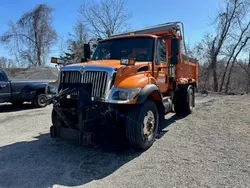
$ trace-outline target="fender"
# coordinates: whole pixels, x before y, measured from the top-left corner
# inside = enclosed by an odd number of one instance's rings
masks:
[[[152,92],[158,92],[160,96],[161,100],[160,103],[157,103],[157,107],[159,108],[159,126],[157,132],[158,134],[159,132],[163,127],[164,125],[164,117],[165,113],[164,112],[165,110],[162,102],[163,98],[160,90],[155,84],[148,84],[150,85],[146,85],[140,92],[138,96],[137,101],[137,102],[135,103],[140,104],[144,103]]]
[[[21,91],[20,93],[23,98],[33,99],[39,91],[43,91],[45,94],[45,91],[46,83],[38,83],[34,84],[29,84],[24,87]]]
[[[176,82],[174,82],[174,89],[176,90],[185,89],[189,89],[190,86],[192,86],[195,91],[197,88],[197,83],[195,82],[193,83],[179,84]]]
[[[142,89],[138,95],[137,102],[135,103],[140,104],[144,103],[150,94],[155,91],[158,92],[159,92],[161,98],[162,100],[162,95],[159,88],[154,84],[151,84],[147,85]]]
[[[38,83],[34,84],[30,85],[30,86],[32,90],[37,92],[43,90],[43,92],[45,92],[46,84],[48,83]]]

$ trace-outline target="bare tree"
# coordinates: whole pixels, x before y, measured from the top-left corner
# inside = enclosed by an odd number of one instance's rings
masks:
[[[22,15],[20,19],[16,23],[10,22],[9,25],[9,29],[1,38],[1,42],[8,45],[10,49],[14,49],[15,53],[18,57],[17,59],[21,60],[30,65],[40,66],[44,64],[44,60],[46,55],[49,51],[51,46],[57,37],[56,32],[52,28],[51,24],[52,20],[51,15],[52,9],[45,4],[39,4],[32,10]]]
[[[8,68],[12,68],[16,67],[16,66],[15,62],[11,59],[9,59],[5,57],[0,57],[0,68],[5,68],[3,69]]]
[[[215,92],[223,90],[222,89],[229,64],[232,62],[236,54],[240,54],[237,52],[245,39],[245,35],[248,30],[248,23],[245,28],[241,27],[241,33],[235,37],[235,35],[240,30],[234,30],[237,28],[236,26],[240,19],[246,18],[247,11],[246,7],[249,7],[250,0],[225,0],[225,7],[219,12],[217,17],[215,21],[216,25],[216,30],[214,35],[211,34],[206,36],[203,41],[199,46],[199,47],[206,57],[209,64],[207,74],[207,79],[209,79],[210,71],[212,72],[213,82],[213,89]],[[226,56],[228,57],[226,67],[224,72],[218,73],[218,66],[222,66],[217,63],[222,62],[223,67]],[[225,51],[225,49],[229,49],[228,45],[233,39],[233,44],[231,43],[230,53],[226,55]],[[219,89],[219,80],[222,75],[222,81]],[[239,26],[242,22],[237,25]]]
[[[225,69],[222,76],[221,83],[219,91],[221,92],[222,91],[224,82],[229,65],[231,62],[231,68],[230,68],[227,80],[226,89],[227,93],[232,69],[238,56],[242,51],[246,47],[250,37],[250,21],[249,17],[250,15],[247,15],[250,9],[250,0],[246,0],[241,2],[241,4],[235,14],[235,16],[233,20],[233,28],[231,32],[229,32],[227,42],[228,40],[228,44],[226,44],[226,48],[228,52],[226,54],[228,57]]]
[[[246,89],[246,92],[249,93],[250,91],[250,53],[249,51],[248,65],[246,71],[248,77],[248,81]]]
[[[84,47],[83,47],[85,42],[86,44],[88,39],[88,34],[84,25],[80,22],[79,22],[74,26],[74,30],[73,34],[71,33],[69,33],[70,37],[71,37],[68,41],[69,48],[70,54],[72,60],[80,61],[83,58],[84,54],[84,50],[83,52]]]
[[[218,27],[218,33],[216,37],[214,37],[211,50],[211,67],[213,72],[214,86],[214,91],[218,91],[218,86],[217,69],[217,61],[219,53],[220,53],[224,43],[227,37],[233,23],[233,20],[236,14],[236,13],[240,7],[241,6],[243,6],[243,3],[238,0],[228,0],[226,4],[226,9],[219,13],[218,20],[219,20],[218,23],[217,29]]]
[[[250,20],[249,22],[245,28],[242,31],[235,44],[231,44],[229,45],[233,46],[229,53],[229,57],[227,61],[226,65],[222,78],[220,87],[219,92],[221,92],[223,87],[224,82],[228,68],[229,65],[232,60],[232,67],[237,57],[242,50],[246,45],[249,39],[249,36],[247,36],[244,38],[245,33],[247,32],[250,25]],[[230,72],[229,76],[231,74]]]
[[[198,67],[200,68],[199,72],[201,80],[204,81],[203,86],[203,90],[206,90],[209,82],[210,74],[211,76],[212,58],[211,58],[213,55],[213,48],[214,42],[213,44],[214,36],[211,34],[206,34],[202,40],[197,46],[198,54],[199,58],[199,62],[203,64],[203,65]],[[217,74],[216,77],[217,79]]]
[[[248,63],[243,63],[239,61],[236,60],[236,62],[245,72],[247,76],[246,91],[246,93],[249,93],[250,91],[250,53],[249,51]]]
[[[214,91],[218,92],[218,76],[217,72],[218,56],[221,54],[223,46],[227,38],[229,32],[231,28],[235,15],[242,3],[237,0],[227,0],[225,10],[220,11],[218,17],[216,18],[217,28],[215,36],[211,35],[210,36],[205,38],[206,47],[205,50],[203,46],[200,47],[200,48],[207,51],[206,53],[210,62],[209,71],[212,70],[213,78],[213,87]]]
[[[227,79],[225,91],[225,93],[228,93],[229,86],[231,77],[231,74],[235,63],[239,54],[246,45],[250,38],[250,36],[248,37],[246,37],[242,44],[237,52],[234,56],[229,72]]]
[[[122,32],[126,30],[128,26],[128,21],[131,15],[130,14],[125,8],[125,0],[102,0],[98,1],[94,0],[85,0],[79,11],[84,23],[88,26],[88,28],[94,35],[94,37],[99,38],[105,38],[109,37],[113,34],[120,32]]]

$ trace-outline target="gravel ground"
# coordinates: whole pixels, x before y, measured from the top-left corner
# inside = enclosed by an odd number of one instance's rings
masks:
[[[250,187],[250,96],[210,96],[206,97],[199,95],[197,99],[197,103],[194,113],[184,118],[179,118],[172,114],[168,114],[166,118],[166,127],[151,148],[142,153],[136,152],[132,149],[125,148],[123,152],[107,151],[101,149],[81,147],[64,141],[51,139],[49,135],[51,105],[42,109],[31,109],[28,104],[22,109],[16,109],[9,105],[0,105],[0,187],[13,187],[17,188],[26,187],[55,187],[105,187],[113,188],[120,187],[168,187],[172,188],[189,187]]]

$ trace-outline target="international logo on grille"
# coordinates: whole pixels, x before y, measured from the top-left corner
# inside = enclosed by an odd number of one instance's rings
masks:
[[[86,70],[85,71],[83,66],[82,66],[79,71],[81,74],[85,74],[84,73]]]

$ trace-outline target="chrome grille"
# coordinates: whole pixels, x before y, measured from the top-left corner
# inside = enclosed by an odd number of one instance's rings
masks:
[[[63,89],[65,89],[64,85],[68,84],[91,83],[92,85],[92,91],[91,96],[94,97],[101,97],[105,94],[106,86],[107,88],[108,73],[103,71],[87,71],[82,74],[78,71],[63,71],[61,72],[60,83]],[[76,92],[75,91],[74,95],[78,95],[80,93]]]

